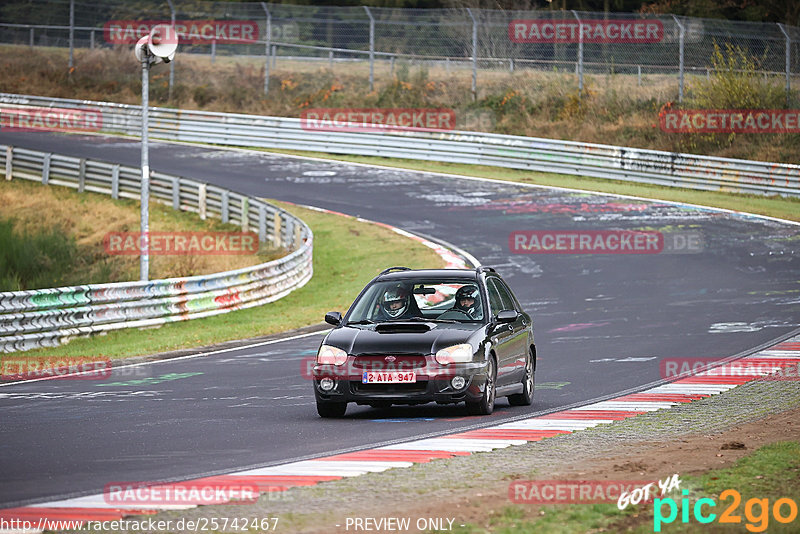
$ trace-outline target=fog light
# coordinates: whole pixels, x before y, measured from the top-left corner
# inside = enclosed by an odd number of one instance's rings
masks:
[[[453,378],[452,377],[451,384],[454,389],[459,389],[463,388],[466,382],[465,378],[461,376],[457,376]]]
[[[335,381],[331,378],[327,377],[320,379],[320,387],[322,390],[327,392],[332,390],[335,386]]]

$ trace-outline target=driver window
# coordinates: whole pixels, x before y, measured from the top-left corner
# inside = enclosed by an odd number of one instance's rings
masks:
[[[487,280],[487,288],[491,310],[492,316],[505,309],[502,300],[493,280]]]
[[[515,304],[510,292],[502,281],[498,280],[491,280],[496,285],[502,301],[503,309],[510,310],[515,310],[516,308]]]

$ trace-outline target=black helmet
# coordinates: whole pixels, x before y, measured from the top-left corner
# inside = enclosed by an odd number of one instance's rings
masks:
[[[457,290],[455,296],[455,309],[463,311],[467,313],[472,317],[478,317],[480,314],[480,294],[478,288],[474,285],[465,285]],[[472,299],[473,303],[468,306],[464,306],[460,303],[462,299]]]
[[[384,294],[382,300],[382,306],[385,313],[390,317],[395,318],[399,317],[409,309],[409,303],[410,293],[407,288],[402,285],[398,285],[388,289]],[[400,306],[396,306],[399,302]]]

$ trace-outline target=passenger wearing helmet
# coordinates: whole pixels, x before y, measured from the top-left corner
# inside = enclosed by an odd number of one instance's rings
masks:
[[[455,295],[455,303],[453,309],[460,311],[466,314],[472,319],[480,319],[482,316],[482,309],[480,303],[480,294],[478,288],[473,285],[465,285],[458,289]]]
[[[380,300],[380,308],[379,313],[386,320],[404,319],[418,315],[417,311],[418,309],[409,289],[401,284],[388,288]]]

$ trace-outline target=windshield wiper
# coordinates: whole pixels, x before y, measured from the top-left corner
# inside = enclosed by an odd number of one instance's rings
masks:
[[[363,319],[365,320],[356,321],[352,321],[347,323],[348,327],[350,325],[358,325],[375,324],[375,322],[371,320],[367,319]]]
[[[446,319],[429,318],[421,317],[414,317],[406,319],[408,321],[417,321],[430,322],[451,323],[458,323],[458,321]]]

